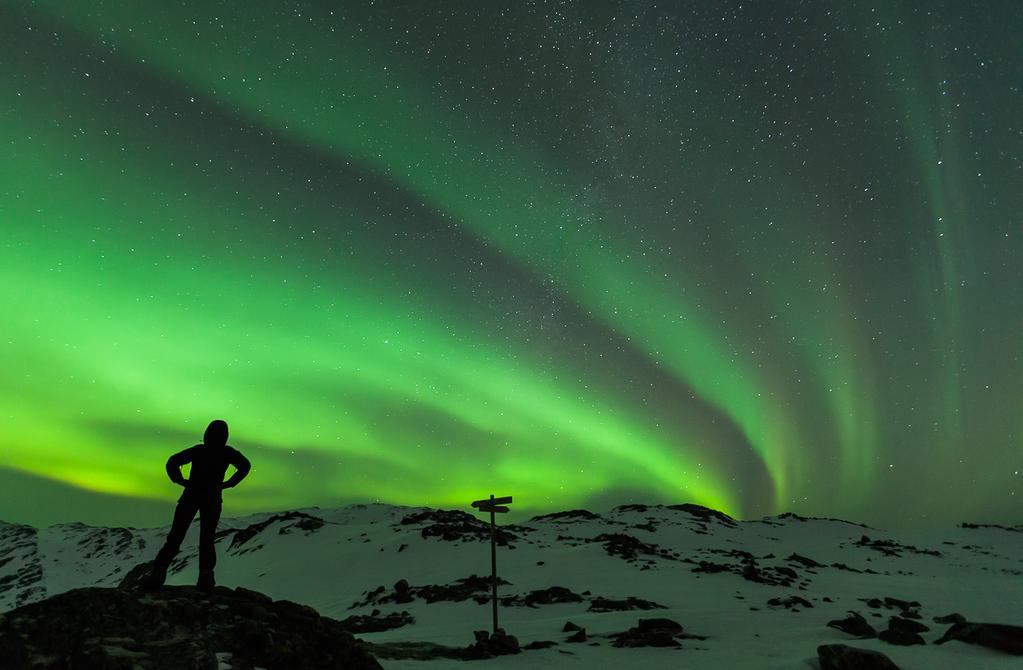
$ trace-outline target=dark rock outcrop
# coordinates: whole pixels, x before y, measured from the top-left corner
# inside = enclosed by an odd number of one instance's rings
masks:
[[[625,599],[614,599],[597,596],[592,599],[588,611],[599,612],[623,611],[634,610],[666,609],[666,606],[655,602],[630,596]]]
[[[881,653],[873,650],[861,649],[840,644],[820,645],[817,650],[821,670],[900,670],[888,657]]]
[[[857,638],[866,639],[877,637],[877,632],[858,612],[850,611],[850,616],[844,619],[838,619],[830,621],[826,624],[829,627],[835,628],[851,635]]]
[[[537,607],[541,605],[582,602],[585,598],[565,587],[553,586],[548,588],[532,591],[523,596],[507,596],[499,599],[502,606],[516,606]]]
[[[532,517],[529,521],[575,521],[598,520],[602,517],[599,515],[584,509],[576,509],[540,515]]]
[[[878,638],[890,644],[903,646],[920,645],[926,644],[925,640],[921,637],[919,633],[929,630],[928,627],[915,621],[897,616],[894,616],[889,619],[888,628],[878,634]]]
[[[957,640],[963,642],[984,646],[995,650],[1015,655],[1023,655],[1023,626],[1019,626],[1003,624],[977,623],[964,622],[955,624],[950,628],[943,635],[935,644],[943,644],[951,640]]]
[[[684,512],[692,516],[705,523],[710,522],[716,522],[722,525],[733,528],[738,526],[737,522],[731,517],[719,511],[699,505],[690,503],[686,503],[675,505],[668,505],[668,509]]]
[[[446,585],[433,585],[411,586],[405,578],[400,580],[392,587],[392,592],[388,594],[382,585],[363,594],[364,598],[352,604],[349,609],[377,604],[390,603],[402,604],[411,602],[417,598],[433,603],[442,601],[459,602],[472,598],[479,602],[485,602],[489,600],[492,587],[490,577],[471,575]],[[511,584],[498,577],[498,586]]]
[[[401,526],[417,525],[422,526],[420,532],[422,538],[426,539],[434,537],[444,541],[490,541],[491,533],[490,524],[480,520],[471,514],[456,510],[443,510],[429,509],[405,515],[400,522]],[[496,527],[495,538],[498,545],[507,546],[519,537],[500,526]]]
[[[922,549],[911,545],[901,544],[891,540],[874,540],[863,534],[860,539],[854,543],[854,546],[866,547],[879,552],[886,556],[899,557],[905,552],[938,557],[942,555],[939,550]]]
[[[795,562],[800,564],[807,568],[822,568],[826,566],[810,558],[794,553],[785,559],[786,561]]]
[[[99,670],[118,670],[140,666],[153,670],[181,670],[217,668],[217,653],[230,655],[228,662],[235,667],[263,667],[272,670],[301,667],[310,670],[341,668],[376,670],[381,667],[340,622],[320,615],[309,607],[286,601],[274,601],[265,595],[243,589],[216,588],[208,594],[191,587],[178,586],[145,593],[127,589],[91,588],[76,589],[8,612],[0,620],[0,657],[6,670],[61,668],[89,668]]]
[[[603,533],[587,541],[594,542],[602,542],[606,553],[610,556],[621,558],[628,562],[635,562],[640,555],[662,558],[668,560],[677,560],[671,553],[653,544],[643,542],[633,536],[620,533]]]
[[[318,530],[325,525],[324,519],[298,511],[291,511],[285,513],[273,515],[263,521],[253,524],[241,529],[228,529],[220,531],[217,535],[218,539],[229,535],[233,536],[228,551],[232,552],[237,551],[244,545],[274,524],[279,524],[278,534],[285,535],[297,530],[310,534]]]
[[[498,656],[522,653],[516,637],[508,634],[501,628],[497,628],[493,634],[485,630],[473,631],[476,639],[466,650],[464,658],[469,659],[483,659]]]
[[[391,630],[415,623],[415,618],[408,611],[394,612],[381,616],[379,610],[375,610],[369,615],[354,615],[346,618],[340,622],[345,629],[354,634],[378,632]]]
[[[813,604],[800,596],[793,595],[783,598],[772,598],[768,601],[767,605],[772,608],[777,608],[794,609],[798,607],[809,608],[813,608]]]
[[[638,625],[623,632],[609,635],[614,640],[612,647],[676,647],[681,646],[677,638],[705,639],[705,637],[685,633],[682,625],[673,620],[665,618],[653,618],[649,619],[639,619]]]

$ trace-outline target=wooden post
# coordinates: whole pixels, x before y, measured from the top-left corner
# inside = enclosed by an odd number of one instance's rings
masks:
[[[496,522],[495,513],[507,513],[510,509],[505,505],[512,502],[512,496],[495,498],[494,494],[490,494],[489,499],[483,499],[471,502],[471,506],[482,512],[490,512],[490,518],[492,585],[492,615],[493,633],[496,634],[498,627],[498,614],[496,556]]]
[[[494,504],[494,495],[490,494],[491,549],[492,567],[492,603],[493,625],[493,634],[496,634],[498,627],[497,577],[496,568],[496,528]]]

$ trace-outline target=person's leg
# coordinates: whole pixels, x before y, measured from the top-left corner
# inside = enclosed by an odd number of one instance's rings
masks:
[[[216,564],[215,539],[217,527],[221,513],[222,502],[218,499],[203,502],[200,511],[199,571],[200,569],[198,584],[201,588],[212,589],[214,585],[214,569]]]
[[[162,585],[164,581],[171,562],[177,554],[189,527],[198,509],[196,502],[189,497],[182,496],[177,504],[172,525],[165,542],[153,562],[150,585]]]

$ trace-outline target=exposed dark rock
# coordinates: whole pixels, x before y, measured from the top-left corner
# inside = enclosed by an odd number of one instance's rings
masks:
[[[560,586],[553,586],[545,589],[531,591],[524,596],[512,596],[500,598],[501,606],[519,606],[534,607],[559,603],[583,602],[584,598],[568,589]]]
[[[784,566],[778,566],[771,568],[777,573],[794,580],[798,579],[798,574],[792,569],[788,567]]]
[[[117,588],[133,590],[140,588],[144,579],[149,575],[152,565],[152,561],[146,561],[136,565],[125,574],[120,581]]]
[[[527,644],[522,647],[523,650],[534,650],[543,649],[558,645],[557,641],[545,640],[539,640]]]
[[[1019,525],[1011,527],[994,524],[977,524],[964,522],[958,525],[960,528],[969,529],[993,528],[1013,532],[1023,532],[1023,525]]]
[[[923,555],[928,555],[937,557],[941,557],[941,551],[926,549],[921,549],[911,545],[900,544],[891,540],[873,540],[864,534],[858,541],[853,544],[856,546],[867,547],[888,556],[899,557],[903,551]]]
[[[941,644],[953,640],[979,645],[1014,655],[1023,655],[1023,627],[1014,625],[964,622],[952,625],[935,644]]]
[[[756,564],[751,562],[743,566],[741,574],[748,581],[765,584],[783,586],[787,587],[792,585],[793,580],[789,577],[782,575],[780,578],[774,575],[775,568],[759,568]]]
[[[422,525],[420,533],[424,539],[435,537],[445,541],[490,541],[491,531],[489,523],[483,522],[471,514],[456,510],[443,510],[430,509],[409,514],[401,519],[400,525]],[[497,526],[495,536],[497,544],[505,546],[519,538],[504,527]]]
[[[888,628],[878,634],[878,638],[893,645],[907,646],[916,645],[922,645],[926,644],[925,640],[918,634],[929,629],[925,626],[917,622],[897,616],[894,616],[889,619]]]
[[[822,568],[826,566],[810,558],[793,553],[784,560],[799,563],[805,567],[810,568]]]
[[[613,599],[598,596],[592,599],[589,607],[589,611],[596,612],[601,612],[638,610],[665,609],[665,606],[655,602],[630,596],[625,599]]]
[[[644,504],[624,504],[615,507],[611,510],[614,512],[646,512],[649,508],[649,506]]]
[[[325,523],[323,519],[298,511],[292,511],[273,515],[263,521],[248,526],[242,529],[225,529],[217,533],[217,538],[232,536],[232,541],[227,551],[237,550],[252,539],[275,523],[280,523],[279,534],[288,534],[295,530],[300,530],[309,534],[321,528]]]
[[[637,626],[620,633],[611,634],[610,637],[614,639],[613,647],[677,647],[681,645],[676,638],[707,639],[704,637],[685,633],[681,624],[673,620],[665,618],[653,618],[649,619],[639,619]]]
[[[870,529],[870,527],[864,524],[852,522],[838,518],[828,517],[806,517],[793,513],[789,512],[773,517],[777,519],[789,519],[801,522],[816,521],[823,521],[836,522],[863,528]],[[767,522],[766,518],[763,522]]]
[[[700,560],[697,567],[692,570],[692,572],[716,573],[725,572],[733,572],[735,566],[729,564],[717,563],[704,560]]]
[[[935,623],[946,624],[959,624],[966,623],[966,619],[961,614],[955,613],[949,613],[951,614],[934,617],[933,620]]]
[[[353,609],[373,604],[394,603],[400,604],[410,602],[416,598],[422,599],[429,603],[442,601],[459,602],[472,598],[484,603],[489,600],[492,587],[490,577],[472,575],[447,585],[434,585],[410,586],[407,580],[401,579],[394,586],[391,594],[385,594],[385,587],[380,586],[373,590],[364,593],[365,598],[352,604],[348,609]],[[498,585],[506,585],[510,583],[498,577]]]
[[[783,599],[775,597],[770,599],[767,604],[770,607],[774,608],[783,607],[786,609],[792,609],[796,607],[813,608],[813,606],[810,602],[799,596],[792,595]]]
[[[670,505],[666,508],[674,510],[685,512],[704,522],[710,522],[715,521],[723,525],[734,528],[738,526],[737,522],[731,517],[719,511],[695,504],[686,503],[677,505]]]
[[[914,601],[908,601],[890,597],[884,597],[884,605],[889,608],[897,608],[905,612],[920,608],[921,603]]]
[[[829,627],[835,628],[861,639],[877,638],[877,632],[858,612],[850,611],[850,616],[844,619],[838,619],[830,621],[826,624]]]
[[[0,657],[6,670],[61,668],[94,668],[98,670],[112,670],[142,665],[149,670],[217,668],[216,653],[230,653],[232,667],[264,667],[272,670],[299,667],[314,670],[332,668],[377,669],[381,667],[340,623],[297,604],[271,600],[259,593],[218,587],[208,594],[191,587],[165,587],[153,593],[142,593],[128,589],[81,588],[7,612],[0,620]]]
[[[821,670],[900,670],[886,655],[876,651],[856,648],[841,644],[820,645],[817,650]]]
[[[379,610],[375,610],[369,615],[356,615],[350,616],[340,622],[345,629],[354,634],[377,632],[395,629],[415,623],[415,618],[408,611],[392,612],[384,616],[379,616]]]
[[[485,630],[474,631],[475,641],[466,650],[465,659],[483,659],[498,656],[522,653],[517,638],[508,634],[501,628],[497,628],[496,632],[492,634]]]
[[[584,629],[570,621],[566,621],[562,629],[562,632],[572,632],[582,630]]]
[[[928,632],[931,628],[917,621],[897,616],[894,616],[889,619],[889,628],[915,633]]]
[[[532,517],[529,521],[546,521],[550,520],[565,521],[598,520],[601,518],[599,514],[596,514],[584,509],[575,509],[536,516]]]
[[[677,560],[670,552],[663,549],[654,544],[644,543],[634,536],[618,533],[605,533],[597,536],[587,541],[604,543],[604,548],[608,555],[619,557],[629,562],[634,562],[639,555],[660,557],[669,560]]]
[[[585,628],[579,628],[578,630],[574,631],[574,633],[568,637],[565,641],[571,643],[577,643],[586,642],[588,639],[587,634]]]

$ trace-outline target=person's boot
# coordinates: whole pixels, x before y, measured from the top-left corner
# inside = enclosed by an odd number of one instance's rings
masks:
[[[214,572],[210,570],[208,571],[200,571],[197,583],[197,587],[200,591],[210,592],[214,589],[215,583]]]

